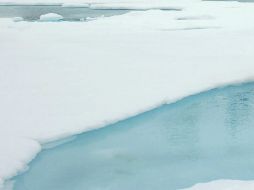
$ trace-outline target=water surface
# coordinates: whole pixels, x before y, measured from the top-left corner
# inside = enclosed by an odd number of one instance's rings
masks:
[[[111,10],[107,9],[103,10],[96,10],[84,7],[64,7],[57,5],[0,5],[0,18],[4,18],[21,17],[28,21],[35,21],[39,19],[41,15],[49,13],[55,13],[59,14],[63,16],[65,21],[77,21],[84,20],[88,17],[97,18],[95,17],[106,16],[110,16],[123,14],[128,12],[128,10]]]
[[[213,90],[187,98],[170,105],[165,105],[137,116],[97,130],[78,135],[76,139],[51,149],[44,149],[31,163],[28,171],[14,178],[14,190],[156,190],[172,190],[189,187],[197,183],[220,179],[232,179],[247,180],[254,179],[254,83],[249,83]]]

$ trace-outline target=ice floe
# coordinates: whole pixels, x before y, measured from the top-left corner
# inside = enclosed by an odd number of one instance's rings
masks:
[[[85,23],[60,22],[56,24],[49,22],[32,23],[24,22],[14,22],[9,19],[0,19],[0,51],[1,55],[0,74],[0,113],[1,117],[0,124],[0,181],[3,181],[25,168],[26,164],[40,151],[40,143],[45,142],[100,127],[147,110],[164,103],[169,103],[195,93],[222,85],[254,79],[254,56],[253,52],[254,8],[253,4],[242,4],[235,2],[206,2],[190,1],[185,4],[181,1],[171,3],[150,3],[149,8],[175,7],[182,7],[183,11],[166,11],[156,10],[131,12],[124,15],[101,19]],[[63,19],[60,15],[46,15],[42,20],[49,21]],[[146,4],[132,2],[135,7],[149,7]],[[214,19],[204,19],[203,15],[207,15]],[[177,18],[203,18],[201,19],[175,19]],[[115,2],[111,2],[111,7],[116,7]],[[122,3],[123,8],[131,5]],[[47,1],[53,3],[59,3],[60,1]],[[208,28],[205,30],[196,30],[201,28]]]
[[[63,16],[60,15],[55,13],[49,13],[47,14],[41,15],[40,17],[40,21],[59,21],[63,19]]]

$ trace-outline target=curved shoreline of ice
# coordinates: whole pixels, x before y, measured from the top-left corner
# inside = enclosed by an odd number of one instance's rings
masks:
[[[250,190],[254,188],[254,180],[241,180],[221,179],[217,179],[219,180],[214,180],[207,182],[202,183],[198,183],[190,187],[189,187],[182,189],[178,189],[181,190],[212,190],[216,189],[225,190]],[[65,143],[67,143],[74,140],[84,133],[89,132],[87,131],[81,131],[80,134],[77,134],[53,140],[53,139],[49,142],[45,142],[41,144],[42,148],[43,149],[41,150],[54,148]],[[215,91],[221,88],[226,88],[238,86],[242,85],[246,85],[249,83],[253,83],[253,79],[252,81],[247,81],[230,84],[225,85],[210,89],[203,91],[184,97],[183,98],[169,103],[170,104],[174,104],[185,99],[191,98],[189,97],[191,96],[199,96],[199,94],[207,93],[207,92],[211,91]],[[7,187],[3,188],[3,190],[12,190],[12,185],[13,181],[9,180],[7,182]],[[132,116],[110,123],[105,126],[111,125],[117,122],[121,122],[122,120],[126,120],[131,119],[131,118],[136,116],[136,115],[132,115]],[[163,106],[163,104],[162,104],[155,107],[145,111],[137,114],[137,115],[141,114],[144,114],[144,112],[148,112],[159,107]],[[95,128],[91,130],[96,130],[102,128],[100,127],[96,128]],[[23,169],[18,175],[23,173]]]
[[[87,23],[33,23],[21,22],[15,23],[8,19],[0,19],[0,38],[1,62],[0,66],[1,90],[0,98],[1,108],[0,132],[1,136],[0,151],[5,153],[0,155],[0,180],[7,179],[17,174],[41,149],[39,142],[44,142],[97,128],[137,114],[162,104],[173,102],[189,95],[223,85],[246,81],[254,79],[253,48],[254,7],[249,4],[204,2],[200,4],[195,3],[189,8],[182,11],[160,11],[132,12],[124,15],[102,19]],[[194,30],[203,27],[220,27],[220,29]],[[201,18],[197,19],[176,20],[177,18]],[[204,15],[213,19],[203,19]]]
[[[190,96],[194,96],[212,90],[219,88],[223,88],[229,86],[241,85],[242,84],[252,82],[254,81],[252,78],[247,80],[235,81],[231,83],[226,83],[222,85],[216,86],[191,94],[182,97],[168,102],[164,101],[156,105],[137,112],[112,121],[109,121],[104,124],[96,126],[83,130],[63,134],[58,136],[54,136],[54,138],[49,138],[41,140],[37,140],[35,141],[33,140],[28,144],[33,145],[33,150],[29,147],[29,153],[23,153],[24,159],[25,162],[20,165],[12,175],[7,178],[0,179],[0,190],[12,190],[12,183],[11,178],[12,178],[24,172],[28,169],[28,164],[44,149],[49,149],[54,148],[57,146],[76,139],[78,135],[82,135],[82,133],[88,132],[92,130],[97,130],[101,128],[118,122],[135,116],[151,110],[159,107],[165,104],[171,104],[181,100]],[[198,183],[191,187],[183,189],[178,190],[212,190],[216,189],[225,190],[252,190],[254,187],[254,180],[236,180],[224,179],[216,180],[204,183]],[[32,154],[31,149],[33,152]]]

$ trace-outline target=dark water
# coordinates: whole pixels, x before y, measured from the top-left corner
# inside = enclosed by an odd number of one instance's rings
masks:
[[[27,172],[14,178],[16,182],[13,190],[156,190],[173,190],[188,187],[200,182],[205,182],[218,179],[232,179],[247,180],[254,179],[254,83],[249,83],[209,91],[198,95],[192,96],[170,105],[165,105],[153,110],[125,120],[98,130],[91,131],[77,136],[75,140],[50,149],[43,150],[29,166],[30,168]]]
[[[88,17],[110,16],[123,14],[128,12],[128,10],[96,10],[88,8],[82,7],[78,8],[74,7],[64,7],[57,5],[48,5],[50,6],[42,5],[35,6],[29,5],[11,5],[5,6],[7,5],[1,6],[0,7],[0,18],[24,17],[24,20],[33,21],[38,20],[40,16],[41,15],[49,13],[56,13],[62,15],[66,21],[80,21],[80,19],[84,19]]]

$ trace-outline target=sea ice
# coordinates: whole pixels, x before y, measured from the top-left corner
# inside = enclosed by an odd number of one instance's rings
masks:
[[[41,15],[40,17],[40,21],[59,21],[63,19],[63,16],[60,15],[55,13],[49,13],[47,14]]]
[[[184,7],[183,11],[164,11],[156,10],[131,12],[127,14],[103,19],[99,19],[93,22],[60,22],[56,24],[47,22],[22,22],[16,23],[9,19],[0,19],[0,53],[1,57],[0,72],[0,152],[5,153],[0,155],[0,182],[18,173],[40,150],[38,142],[42,143],[58,138],[105,126],[105,125],[147,110],[166,102],[171,102],[200,91],[235,82],[250,80],[254,77],[253,31],[254,25],[254,4],[233,2],[184,1],[163,1],[155,0],[153,4],[132,2],[133,7],[145,7],[162,8],[162,3],[167,7]],[[177,20],[176,18],[189,18],[190,14],[196,18],[203,15],[209,15],[215,19],[189,19]],[[0,0],[0,2],[17,2],[38,3],[43,1],[27,0]],[[52,21],[52,17],[58,21],[62,16],[51,15],[41,16],[42,20]],[[71,0],[45,0],[44,2],[63,3]],[[105,6],[119,7],[108,4],[104,0],[96,0],[100,3],[104,1]],[[127,7],[132,4],[125,3],[121,7]],[[199,28],[209,28],[205,30],[195,30]],[[36,147],[33,149],[34,142]]]

